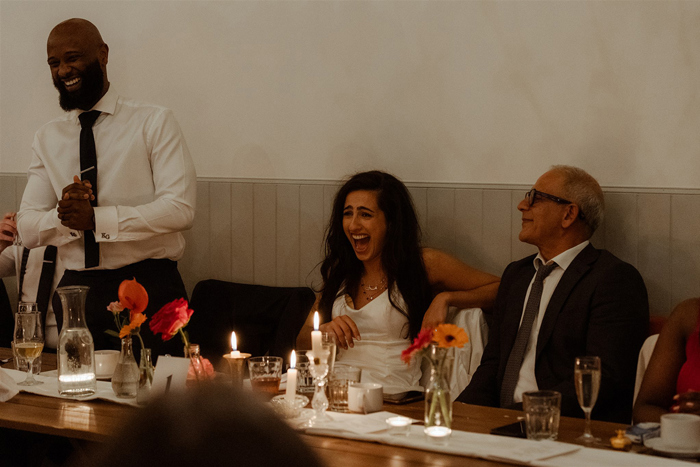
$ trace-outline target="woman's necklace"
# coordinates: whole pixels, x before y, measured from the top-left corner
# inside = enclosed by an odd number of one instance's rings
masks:
[[[365,285],[364,279],[362,280],[360,285],[363,294],[368,302],[371,301],[382,293],[387,287],[387,280],[384,276],[377,285]]]

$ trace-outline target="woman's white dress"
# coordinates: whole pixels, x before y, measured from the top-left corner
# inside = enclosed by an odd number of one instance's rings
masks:
[[[395,394],[414,390],[423,391],[419,383],[421,376],[420,359],[414,359],[410,364],[406,364],[400,359],[401,353],[411,344],[408,335],[408,318],[390,304],[388,291],[385,291],[357,311],[348,302],[345,296],[338,297],[334,303],[332,314],[333,318],[346,314],[356,323],[362,339],[354,342],[354,347],[345,350],[339,348],[335,366],[354,366],[362,369],[361,382],[381,383],[385,394]],[[404,302],[397,290],[394,294],[394,302],[399,306],[404,307]]]

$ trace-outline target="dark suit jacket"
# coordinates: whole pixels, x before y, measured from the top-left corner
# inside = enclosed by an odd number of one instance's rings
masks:
[[[535,373],[539,389],[557,390],[562,393],[562,415],[582,417],[583,413],[577,402],[574,383],[574,363],[576,357],[589,355],[600,356],[602,365],[602,376],[599,396],[592,414],[593,419],[630,423],[638,353],[647,335],[649,317],[647,291],[642,278],[636,269],[605,250],[598,250],[589,244],[574,260],[564,273],[553,294],[546,310],[538,336],[536,351]],[[498,293],[489,339],[480,364],[469,385],[459,397],[459,401],[480,405],[498,406],[501,386],[508,357],[516,337],[528,287],[535,273],[534,255],[510,264],[504,272]]]

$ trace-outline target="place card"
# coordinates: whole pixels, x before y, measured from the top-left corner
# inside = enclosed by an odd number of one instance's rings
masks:
[[[190,359],[165,355],[158,357],[157,364],[155,369],[151,395],[152,398],[171,392],[182,391],[186,388],[186,384],[187,376],[190,364]]]

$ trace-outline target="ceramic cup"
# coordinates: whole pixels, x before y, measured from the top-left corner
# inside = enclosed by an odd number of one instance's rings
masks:
[[[348,407],[351,412],[364,413],[373,413],[381,410],[383,405],[383,389],[381,385],[376,383],[349,383],[348,388]]]
[[[665,447],[672,449],[683,450],[700,450],[700,416],[692,414],[675,413],[673,414],[665,414],[661,416],[661,438]]]
[[[94,352],[95,364],[95,372],[97,378],[110,378],[114,372],[114,371],[119,360],[120,351],[116,350],[98,350]]]

